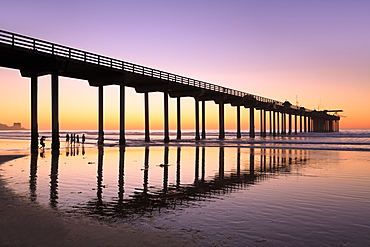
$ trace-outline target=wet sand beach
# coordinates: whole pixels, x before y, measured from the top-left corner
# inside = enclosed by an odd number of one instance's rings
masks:
[[[193,241],[169,234],[143,230],[130,229],[126,226],[118,227],[110,227],[104,223],[99,222],[87,219],[77,219],[73,217],[63,215],[61,212],[54,211],[36,203],[28,201],[16,194],[6,187],[6,182],[0,177],[0,246],[195,246]],[[0,165],[8,161],[19,158],[25,155],[0,155]]]

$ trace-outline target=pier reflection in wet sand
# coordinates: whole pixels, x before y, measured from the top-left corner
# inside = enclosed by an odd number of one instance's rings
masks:
[[[365,216],[369,207],[370,168],[368,164],[370,154],[366,152],[348,152],[311,150],[229,147],[209,147],[146,146],[142,147],[110,148],[88,148],[83,152],[71,151],[71,147],[61,149],[59,154],[44,149],[37,155],[33,155],[2,165],[2,174],[14,190],[26,195],[32,200],[57,210],[63,209],[73,213],[94,217],[104,221],[114,220],[117,224],[144,225],[151,227],[188,233],[202,245],[224,245],[240,246],[266,242],[270,245],[279,246],[287,242],[298,243],[308,246],[318,242],[328,246],[350,243],[361,245],[365,243],[370,229],[370,225]]]
[[[198,201],[206,201],[221,197],[225,194],[232,193],[258,183],[271,177],[280,172],[289,172],[289,168],[292,164],[301,165],[307,161],[308,151],[302,150],[286,150],[255,148],[250,149],[215,147],[210,148],[202,147],[147,147],[138,148],[125,148],[115,149],[99,147],[97,154],[97,162],[83,162],[96,165],[96,181],[95,196],[88,196],[87,201],[85,196],[77,197],[72,201],[70,195],[65,198],[59,192],[58,178],[59,158],[64,156],[53,152],[51,156],[50,190],[49,205],[57,208],[58,202],[62,204],[61,208],[70,205],[67,209],[93,216],[100,217],[105,216],[123,218],[132,218],[136,215],[150,215],[155,211],[171,210],[181,207],[195,206]],[[31,162],[30,193],[35,201],[36,182],[37,178],[36,171],[37,158],[33,157]],[[59,179],[61,188],[67,184],[74,184],[83,190],[77,194],[86,194],[91,190],[88,186],[82,187],[78,180],[73,182],[70,178],[65,182]],[[111,177],[118,169],[118,178],[116,184],[118,191],[115,196],[111,195],[115,187],[111,178],[105,179],[103,171]],[[66,160],[79,154],[67,146],[64,159]],[[70,167],[70,173],[83,171],[75,161]],[[92,181],[87,174],[81,175],[86,180]],[[118,154],[118,163],[113,162],[115,154]],[[137,162],[142,157],[142,166]],[[170,156],[176,162],[170,163]],[[142,179],[139,179],[138,169],[141,174]],[[162,160],[159,153],[163,153]],[[143,181],[141,187],[139,180]],[[70,186],[69,191],[74,189]],[[193,169],[193,176],[190,175]],[[91,148],[89,151],[94,152]]]

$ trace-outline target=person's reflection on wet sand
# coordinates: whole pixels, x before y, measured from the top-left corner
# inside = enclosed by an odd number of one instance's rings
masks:
[[[40,152],[40,156],[41,158],[45,158],[46,156],[45,155],[45,151],[43,147]]]

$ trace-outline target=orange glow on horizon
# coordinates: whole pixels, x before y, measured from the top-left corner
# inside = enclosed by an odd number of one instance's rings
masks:
[[[61,130],[98,130],[98,97],[97,88],[89,86],[86,81],[70,79],[60,77],[59,104],[59,122]],[[1,77],[10,82],[11,86],[1,92],[1,103],[7,107],[2,107],[0,123],[10,125],[16,122],[21,122],[23,127],[30,129],[30,92],[29,79],[21,77],[18,71],[0,68]],[[342,109],[345,111],[339,114],[346,116],[340,120],[340,129],[370,129],[370,117],[364,110],[357,105],[366,105],[368,91],[361,90],[356,93],[357,98],[352,100],[344,101],[338,92],[334,94],[328,94],[326,98],[322,100],[322,108],[331,109]],[[144,115],[143,94],[137,94],[133,88],[126,88],[126,130],[144,130]],[[119,93],[118,86],[106,86],[104,90],[104,130],[119,130]],[[51,130],[51,111],[50,76],[39,77],[39,96],[38,121],[40,130]],[[150,130],[163,130],[163,94],[158,92],[149,93]],[[194,130],[195,126],[195,100],[190,97],[181,98],[181,126],[183,130]],[[213,130],[218,130],[218,105],[211,101],[206,101],[206,129]],[[236,130],[236,107],[225,104],[225,129]],[[176,99],[169,98],[169,124],[171,130],[176,130],[177,124]],[[249,130],[249,109],[241,108],[242,130]],[[307,90],[308,96],[301,95],[302,103],[306,105],[303,101],[307,101],[307,105],[316,105],[316,102],[308,102],[315,92]],[[259,111],[255,111],[255,128],[259,130]],[[201,113],[201,102],[200,104],[200,115]]]

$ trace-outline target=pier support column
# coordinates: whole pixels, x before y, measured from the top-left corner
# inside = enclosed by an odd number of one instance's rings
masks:
[[[59,99],[59,87],[58,74],[56,73],[52,73],[51,77],[52,83],[51,87],[52,93],[52,148],[55,149],[59,149]]]
[[[195,136],[195,140],[200,140],[199,127],[199,97],[195,97],[195,133],[196,131]]]
[[[177,139],[180,140],[181,138],[181,99],[178,95],[177,100]]]
[[[125,133],[125,86],[122,82],[120,85],[120,139],[119,141],[120,145],[124,145],[126,144]]]
[[[206,133],[205,118],[205,100],[202,100],[202,139],[206,139]]]
[[[340,128],[340,124],[339,126],[340,122],[341,121],[337,120],[336,131],[339,132]]]
[[[333,132],[334,131],[333,128],[334,130],[333,125],[333,120],[329,120],[329,132]]]
[[[340,127],[340,121],[338,119],[337,124],[337,130],[339,133]]]
[[[168,92],[166,91],[162,94],[164,94],[164,143],[169,143],[170,139],[169,138],[169,118],[168,96]]]
[[[302,115],[300,115],[300,133],[304,132],[303,131],[303,128],[302,125],[303,127],[302,122],[302,118],[303,120]]]
[[[292,133],[292,117],[291,113],[288,113],[288,134],[291,135]]]
[[[340,121],[338,119],[337,124],[337,132],[339,132],[340,128]]]
[[[260,109],[260,137],[263,137],[264,136],[263,132],[264,130],[263,125],[264,125],[263,121],[264,123],[263,114],[263,109]]]
[[[298,126],[297,121],[297,115],[296,114],[294,115],[295,121],[295,135],[297,135],[297,129],[298,127],[297,124]]]
[[[224,104],[223,99],[219,104],[219,139],[224,139],[225,137],[224,119]]]
[[[277,129],[276,130],[278,131],[276,131],[279,136],[280,132],[280,112],[276,112],[277,114]]]
[[[149,121],[149,94],[150,93],[146,92],[144,94],[144,106],[145,110],[144,114],[145,122],[145,142],[150,142],[150,138]]]
[[[269,135],[272,135],[272,131],[273,133],[272,128],[272,112],[270,109],[269,114]]]
[[[273,117],[273,121],[272,119],[273,123],[273,136],[276,136],[276,113],[277,112],[273,111],[273,116],[272,114]]]
[[[282,112],[282,128],[281,132],[282,134],[286,134],[286,113],[284,112]]]
[[[267,110],[263,109],[263,136],[266,137],[266,132],[267,134],[266,127],[266,123],[267,125],[266,120],[266,111]]]
[[[103,124],[104,120],[103,113],[104,112],[103,103],[104,98],[103,97],[103,87],[101,84],[98,88],[98,145],[103,145],[104,141],[104,129]]]
[[[304,132],[307,132],[307,119],[308,117],[307,116],[303,116],[304,118]]]
[[[308,116],[307,118],[308,126],[307,132],[311,132],[311,117]]]
[[[253,106],[249,108],[250,112],[250,126],[249,135],[252,139],[253,138],[255,137],[255,133],[254,118],[254,108]]]
[[[31,152],[38,151],[38,77],[36,76],[32,76],[31,79]]]
[[[241,122],[240,109],[240,105],[238,105],[237,108],[237,138],[241,138]]]

